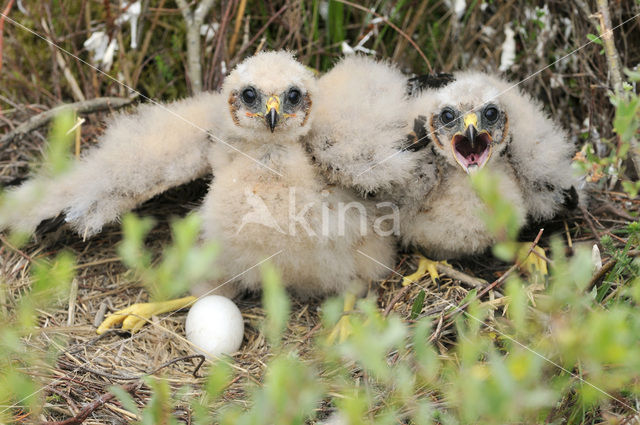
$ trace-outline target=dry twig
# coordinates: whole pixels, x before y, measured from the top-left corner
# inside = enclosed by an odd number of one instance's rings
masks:
[[[202,92],[203,88],[202,79],[201,50],[201,41],[200,28],[203,23],[206,16],[213,5],[214,0],[202,0],[194,10],[188,5],[186,0],[176,0],[181,11],[186,24],[187,34],[187,72],[191,85],[192,93],[196,94]]]
[[[424,53],[413,39],[387,18],[379,14],[374,11],[370,10],[365,7],[347,0],[335,0],[344,4],[357,9],[370,13],[375,16],[381,19],[395,31],[399,34],[408,42],[414,47],[421,57],[427,66],[429,73],[434,73],[430,62]]]
[[[469,301],[460,307],[445,316],[445,320],[449,319],[458,312],[462,312],[469,306],[472,301],[479,299],[492,289],[494,289],[500,285],[517,269],[521,266],[520,261],[516,261],[514,265],[508,269],[505,273],[492,283],[479,292],[474,298],[474,300]],[[539,242],[542,235],[545,229],[540,229],[535,239],[532,243],[527,253],[523,258],[527,258],[533,251]]]
[[[244,15],[245,10],[247,1],[245,0],[240,0],[240,2],[236,16],[236,20],[235,22],[234,29],[229,45],[229,56],[232,56],[235,50],[235,47],[237,42],[238,36]]]
[[[189,355],[176,358],[166,362],[149,372],[138,375],[125,375],[113,374],[93,369],[83,365],[77,365],[68,364],[60,360],[61,365],[65,365],[73,370],[83,370],[90,373],[110,379],[117,380],[138,380],[146,376],[154,375],[154,374],[167,367],[176,363],[197,358],[199,361],[192,373],[194,378],[198,378],[198,373],[206,358],[203,354],[195,354],[193,355]]]
[[[5,17],[9,14],[14,2],[14,0],[9,0],[9,1],[2,13],[2,15],[0,18],[0,71],[2,70],[3,48],[3,41],[4,27]]]
[[[76,416],[62,421],[48,422],[43,422],[44,425],[78,425],[83,423],[89,416],[93,412],[108,402],[115,398],[114,394],[109,392],[99,396],[99,397],[92,402],[86,405],[82,409]],[[141,385],[141,383],[132,383],[124,386],[125,391],[132,392],[138,389]]]
[[[588,285],[586,286],[585,291],[589,291],[613,269],[617,262],[616,258],[612,258],[603,264],[603,265],[593,276],[590,281]],[[627,253],[628,256],[634,257],[640,255],[640,251],[636,250],[632,250]]]
[[[34,116],[0,138],[0,148],[4,147],[16,137],[21,137],[47,124],[59,114],[65,111],[72,110],[78,113],[90,113],[110,109],[118,109],[129,105],[135,101],[136,97],[127,98],[109,97],[101,97],[97,98],[58,106]]]

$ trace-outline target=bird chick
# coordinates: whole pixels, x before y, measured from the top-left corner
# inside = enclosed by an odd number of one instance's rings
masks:
[[[402,243],[406,246],[417,246],[428,256],[439,259],[448,259],[482,252],[497,241],[478,214],[484,205],[472,187],[469,175],[482,168],[490,169],[499,178],[501,195],[515,207],[521,228],[526,223],[549,219],[568,207],[574,207],[577,202],[576,181],[570,165],[573,148],[564,131],[545,114],[539,104],[504,80],[479,72],[462,72],[455,74],[455,81],[439,89],[425,90],[412,100],[413,115],[422,138],[428,140],[416,154],[421,156],[421,166],[413,170],[416,176],[432,173],[437,177],[419,177],[421,191],[409,189],[403,194],[400,225]]]
[[[357,251],[362,251],[388,266],[393,263],[394,241],[373,231],[373,205],[363,201],[350,191],[330,185],[322,176],[303,147],[303,138],[315,124],[317,88],[315,76],[286,52],[258,54],[241,64],[225,79],[221,94],[228,99],[228,111],[219,118],[225,127],[223,133],[236,150],[225,148],[226,156],[211,156],[215,177],[200,212],[204,220],[204,239],[220,240],[222,249],[219,265],[228,279],[238,275],[232,286],[236,289],[257,289],[261,278],[255,264],[268,257],[277,266],[286,285],[303,297],[344,291],[380,277],[386,272],[385,268],[372,262]]]
[[[157,193],[211,171],[214,176],[202,206],[196,212],[202,216],[202,239],[219,241],[221,249],[215,264],[220,279],[215,282],[204,282],[191,290],[194,294],[215,293],[232,297],[239,291],[259,289],[261,281],[259,264],[268,258],[279,270],[284,284],[299,295],[309,296],[348,291],[359,293],[369,281],[381,278],[394,263],[394,242],[388,231],[374,232],[374,205],[360,199],[350,191],[330,185],[312,162],[303,145],[303,139],[311,129],[314,115],[314,98],[318,93],[315,76],[286,52],[264,52],[244,60],[226,78],[220,93],[208,94],[166,106],[143,107],[138,114],[120,116],[109,126],[100,145],[81,160],[66,174],[48,181],[42,178],[27,183],[12,195],[23,198],[38,190],[44,194],[26,218],[12,216],[2,224],[25,230],[33,230],[41,220],[62,213],[79,233],[87,235],[99,231],[103,225]],[[98,329],[99,334],[120,322],[125,329],[136,331],[153,315],[188,306],[196,300],[193,296],[167,302],[135,304],[108,317]]]

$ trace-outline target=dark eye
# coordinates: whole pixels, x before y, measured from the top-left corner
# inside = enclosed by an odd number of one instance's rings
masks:
[[[484,116],[489,122],[493,122],[497,120],[499,115],[498,110],[496,107],[492,106],[488,107],[484,110]]]
[[[251,88],[246,88],[242,93],[242,100],[248,105],[250,105],[254,103],[257,97],[255,89]]]
[[[448,124],[454,121],[455,117],[455,115],[454,111],[448,108],[442,111],[440,115],[440,120],[441,120],[443,124]]]
[[[290,104],[295,105],[299,103],[301,99],[301,94],[299,90],[295,88],[291,88],[287,94],[287,100],[288,100]]]

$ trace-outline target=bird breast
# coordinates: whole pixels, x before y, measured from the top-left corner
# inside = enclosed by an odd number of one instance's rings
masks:
[[[227,274],[241,273],[265,258],[273,257],[271,261],[281,270],[285,284],[305,293],[315,292],[311,288],[326,291],[349,283],[355,274],[356,264],[354,249],[363,240],[362,231],[371,235],[371,216],[368,207],[350,207],[350,203],[368,205],[348,192],[326,184],[300,147],[291,146],[270,151],[267,165],[278,174],[241,155],[236,156],[227,166],[217,171],[201,211],[205,224],[204,239],[220,241],[221,249],[219,263],[223,265]],[[261,279],[253,273],[246,273],[241,277],[246,287],[255,288]],[[266,151],[247,152],[254,158],[265,158]],[[364,221],[360,220],[364,211]]]
[[[202,210],[204,217],[215,222],[211,234],[204,237],[215,239],[223,239],[234,243],[259,244],[276,249],[286,246],[304,249],[308,246],[328,243],[339,238],[349,242],[357,240],[360,229],[359,215],[361,211],[367,216],[368,208],[346,207],[351,202],[367,204],[344,190],[328,185],[299,146],[279,146],[269,150],[247,152],[254,158],[260,158],[261,165],[247,157],[238,155],[226,166],[216,172],[209,194]]]
[[[435,259],[448,259],[481,253],[495,243],[495,238],[487,228],[482,215],[487,212],[485,205],[473,189],[468,175],[452,167],[448,167],[440,182],[420,205],[411,209],[407,208],[402,212],[400,225],[403,244],[421,246],[427,255]],[[524,224],[526,213],[522,193],[511,170],[507,167],[497,166],[491,168],[500,178],[500,194],[513,205],[520,219],[520,226]]]

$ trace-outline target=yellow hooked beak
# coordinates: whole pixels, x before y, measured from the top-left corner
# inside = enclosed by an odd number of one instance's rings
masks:
[[[472,125],[477,128],[477,115],[474,113],[468,113],[468,114],[464,116],[464,124],[465,128],[467,128],[471,125]]]
[[[476,137],[478,133],[477,128],[477,115],[474,113],[470,113],[464,116],[464,120],[465,130],[465,134],[473,147]]]
[[[275,95],[271,95],[267,100],[266,105],[265,119],[272,133],[273,132],[278,122],[280,114],[280,107],[281,105],[279,97]]]
[[[478,118],[476,113],[468,113],[463,118],[465,129],[464,134],[456,133],[452,140],[452,149],[455,159],[462,168],[468,173],[475,172],[484,166],[491,156],[492,150],[491,144],[492,140],[491,136],[487,131],[483,130],[479,132],[477,128],[478,124]]]

